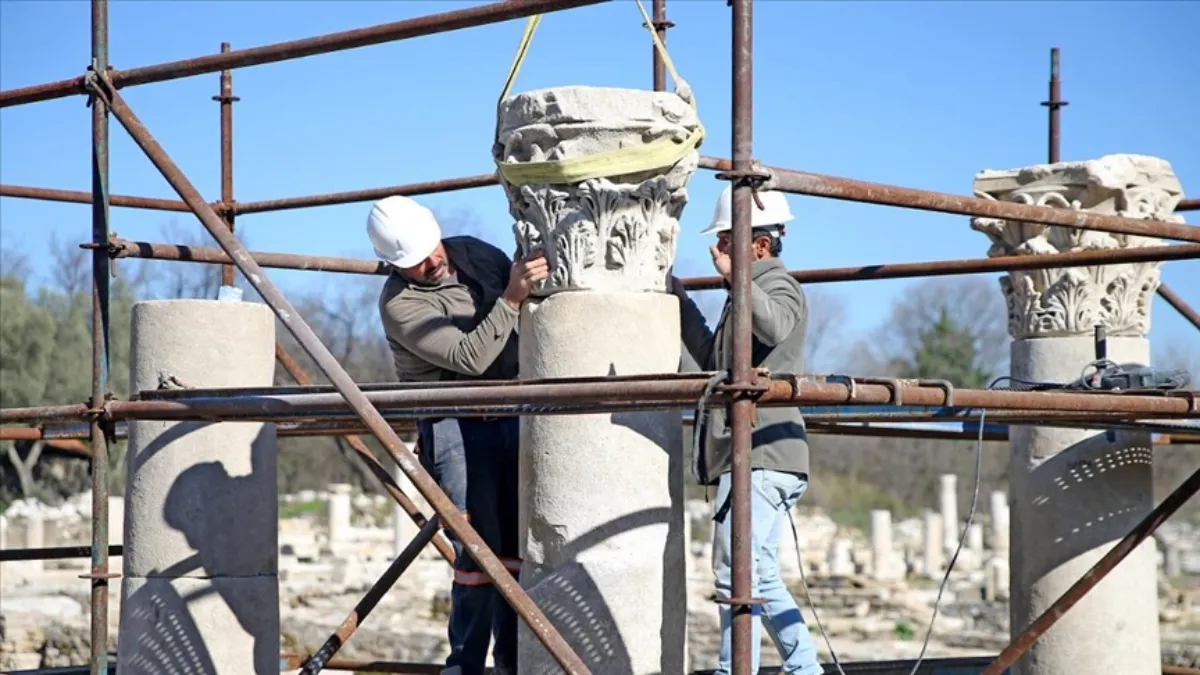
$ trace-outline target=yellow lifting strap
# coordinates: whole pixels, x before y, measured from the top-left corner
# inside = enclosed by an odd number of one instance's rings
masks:
[[[700,125],[682,142],[664,138],[649,144],[616,149],[593,155],[546,161],[514,164],[496,160],[498,170],[505,181],[514,185],[541,183],[559,184],[574,183],[594,178],[615,176],[643,172],[671,166],[700,145],[705,135],[704,126]],[[667,51],[641,1],[635,0],[659,54],[675,85],[676,94],[688,102],[692,109],[696,109],[695,96],[686,82],[680,78]],[[541,18],[541,14],[531,16],[527,22],[497,106],[507,98]]]

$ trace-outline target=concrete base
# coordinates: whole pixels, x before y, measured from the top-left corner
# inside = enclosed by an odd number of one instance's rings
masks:
[[[1150,434],[1121,432],[1109,437],[1102,431],[1041,427],[1012,427],[1010,432],[1011,538],[1011,624],[1014,637],[1031,623],[1154,508]],[[1056,675],[1060,673],[1121,673],[1125,675],[1157,675],[1161,672],[1154,542],[1149,538],[1043,635],[1014,667],[1014,675]],[[1013,341],[1011,359],[1014,377],[1038,381],[1070,381],[1080,376],[1083,366],[1095,357],[1092,338],[1038,338]],[[1149,364],[1149,343],[1142,338],[1108,338],[1108,356],[1112,361]]]
[[[521,527],[523,564],[520,582],[593,673],[649,674],[686,672],[686,574],[683,497],[684,473],[682,430],[677,412],[633,412],[523,417],[521,427]],[[573,376],[627,375],[677,372],[680,356],[678,299],[663,293],[566,292],[527,305],[521,317],[521,379]],[[519,670],[522,675],[557,673],[562,671],[522,622],[519,632]]]
[[[278,673],[279,613],[277,575],[278,531],[275,430],[274,424],[138,421],[129,425],[125,503],[123,575],[118,668],[123,673]],[[192,387],[270,386],[274,371],[274,314],[263,304],[206,300],[174,300],[137,303],[132,312],[131,390],[157,390],[163,378],[172,376]]]

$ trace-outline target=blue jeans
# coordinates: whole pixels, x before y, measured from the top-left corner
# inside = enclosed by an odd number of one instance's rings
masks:
[[[461,418],[419,423],[421,460],[459,510],[465,512],[469,522],[514,577],[519,577],[520,566],[518,536],[518,474],[519,418]],[[446,661],[446,668],[465,675],[483,675],[490,639],[496,637],[492,655],[496,666],[515,673],[517,652],[517,614],[448,530],[456,554],[448,634],[451,652]]]
[[[807,479],[800,475],[756,468],[751,473],[751,530],[750,534],[752,596],[764,599],[765,605],[752,605],[751,636],[752,672],[759,672],[761,629],[764,624],[783,661],[782,673],[802,675],[822,675],[823,671],[817,660],[816,648],[796,602],[780,577],[777,552],[781,535],[786,530],[790,532],[789,512],[807,489]],[[718,508],[712,559],[717,598],[730,599],[732,588],[732,508],[722,508],[730,497],[731,472],[720,475],[715,502]],[[720,648],[716,675],[726,675],[731,672],[732,612],[728,605],[718,605],[721,629]]]

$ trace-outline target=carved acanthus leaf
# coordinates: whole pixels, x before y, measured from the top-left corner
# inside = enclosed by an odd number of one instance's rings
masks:
[[[1151,299],[1160,282],[1158,262],[1010,272],[999,281],[1007,302],[1009,331],[1014,338],[1090,335],[1096,325],[1103,325],[1109,335],[1144,335],[1149,332]],[[975,196],[992,200],[1110,214],[1127,217],[1182,223],[1182,219],[1172,212],[1183,193],[1167,161],[1136,155],[1113,155],[1096,160],[1040,166],[1002,172],[986,171],[976,177]],[[1103,249],[1112,250],[1161,245],[1161,239],[1037,224],[979,216],[971,221],[972,228],[987,235],[992,243],[988,256],[1039,255]]]
[[[533,292],[539,295],[571,290],[593,290],[619,292],[668,291],[668,271],[673,266],[680,216],[687,201],[687,186],[699,163],[699,153],[694,148],[672,166],[626,175],[586,179],[574,183],[521,185],[510,184],[503,169],[499,180],[507,195],[518,249],[523,253],[545,248],[551,277]],[[560,87],[515,95],[501,102],[493,158],[503,166],[548,160],[563,160],[652,143],[662,139],[682,140],[701,126],[694,108],[674,93],[592,87]]]

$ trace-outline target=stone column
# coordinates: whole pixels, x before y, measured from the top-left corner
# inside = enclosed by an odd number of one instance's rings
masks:
[[[682,431],[677,411],[529,416],[521,418],[521,492],[522,585],[592,670],[636,675],[685,671],[686,575],[684,528]],[[699,162],[693,151],[676,164],[636,175],[589,179],[570,184],[513,185],[503,179],[520,254],[544,250],[551,272],[522,310],[520,321],[521,379],[676,373],[680,362],[680,317],[678,300],[668,293],[681,212],[687,200],[687,185]],[[494,157],[503,164],[582,156],[669,138],[680,140],[699,124],[692,109],[673,93],[585,87],[566,87],[519,94],[502,102]],[[519,669],[522,674],[557,672],[557,666],[522,622],[519,635]]]
[[[893,536],[890,510],[878,509],[871,511],[870,529],[871,545],[873,564],[873,577],[878,580],[886,580],[894,578],[897,572],[896,555],[893,546]]]
[[[1000,491],[992,491],[990,498],[990,510],[992,531],[991,535],[992,539],[991,547],[997,554],[1007,557],[1009,549],[1010,531],[1010,516],[1007,493]]]
[[[831,543],[829,551],[829,557],[830,575],[836,577],[844,577],[853,575],[855,571],[851,553],[853,544],[850,540],[840,538],[836,538]]]
[[[31,510],[26,518],[25,548],[40,548],[45,546],[45,520],[43,514],[35,510]],[[44,560],[27,560],[27,568],[31,574],[41,573],[44,569]]]
[[[131,421],[129,426],[118,668],[125,675],[171,672],[238,673],[278,672],[279,632],[277,479],[275,425],[252,422],[216,422]],[[275,316],[265,304],[214,300],[167,300],[136,303],[131,314],[131,391],[156,390],[172,375],[191,386],[209,388],[271,386],[274,372]]]
[[[351,514],[352,508],[350,484],[340,483],[329,485],[328,519],[327,523],[330,552],[339,553],[351,539]]]
[[[959,524],[957,512],[957,476],[953,474],[942,474],[940,478],[939,505],[943,528],[943,548],[947,556],[951,556],[957,547],[960,535],[958,528]]]
[[[974,558],[977,562],[982,562],[984,554],[984,539],[982,526],[978,523],[972,523],[967,529],[967,548],[972,554]]]
[[[1010,435],[1012,630],[1015,636],[1046,609],[1154,507],[1150,434],[1046,427],[1012,427]],[[1158,262],[1010,273],[999,280],[1008,306],[1008,329],[1012,336],[1011,373],[1018,379],[1048,382],[1073,382],[1095,357],[1093,334],[1096,324],[1106,328],[1108,360],[1149,366],[1150,307],[1160,279]],[[1161,672],[1156,587],[1156,558],[1152,540],[1145,541],[1038,640],[1014,669],[1014,675],[1043,675],[1066,672],[1118,672],[1130,675],[1156,675]],[[1183,222],[1172,213],[1183,192],[1167,161],[1141,155],[1109,155],[1100,159],[980,173],[975,179],[975,193],[989,199],[1169,221]],[[1024,255],[1162,245],[1161,239],[1070,229],[977,217],[971,227],[987,234],[993,243],[988,255]]]
[[[124,541],[124,497],[120,496],[110,496],[108,503],[108,523],[109,543],[115,545],[123,545]]]
[[[932,579],[940,579],[943,571],[943,528],[942,517],[938,512],[926,511],[924,518],[924,537],[923,570],[925,575]]]

